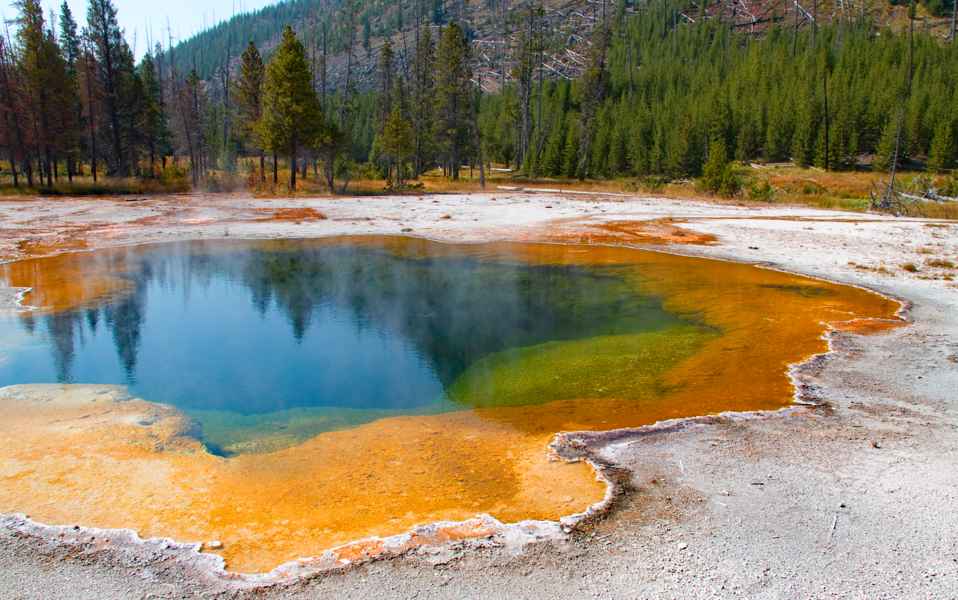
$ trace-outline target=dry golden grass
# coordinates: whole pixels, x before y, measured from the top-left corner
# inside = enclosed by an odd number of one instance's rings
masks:
[[[732,198],[709,195],[687,180],[668,182],[658,179],[621,178],[583,181],[565,178],[529,178],[494,169],[486,172],[485,191],[495,191],[502,187],[552,189],[572,192],[623,193],[666,198],[703,200],[720,204],[753,205],[790,205],[860,212],[869,211],[871,192],[885,183],[887,174],[868,171],[830,171],[786,165],[742,166],[737,170],[743,182],[743,192]],[[240,173],[213,172],[203,186],[203,191],[246,191],[259,198],[330,197],[342,194],[342,180],[336,180],[336,194],[330,192],[324,179],[310,168],[307,177],[297,179],[297,189],[291,193],[288,184],[290,170],[281,167],[277,184],[272,184],[272,172],[267,170],[267,181],[261,183],[258,172],[245,169]],[[363,170],[362,176],[350,181],[346,189],[346,195],[357,196],[481,193],[479,170],[465,168],[457,182],[447,179],[438,168],[398,189],[389,188],[384,180],[372,178]],[[95,186],[88,176],[69,185],[62,181],[51,190],[45,190],[46,195],[95,195],[180,193],[190,191],[189,181],[182,178],[171,180],[102,179]],[[908,204],[908,216],[958,221],[958,202],[917,202]],[[45,194],[43,189],[14,188],[0,183],[0,195],[15,196]],[[921,174],[901,172],[901,180],[906,182]]]
[[[933,202],[925,202],[914,206],[914,210],[909,210],[909,215],[913,216],[937,219],[958,220],[958,202],[937,203]]]
[[[775,191],[772,202],[777,203],[811,206],[817,208],[846,210],[860,212],[869,210],[871,192],[887,183],[888,174],[869,171],[826,171],[815,168],[804,168],[793,166],[777,166],[760,168],[746,168],[741,171],[743,176],[754,181],[767,181]],[[908,216],[942,219],[958,219],[958,202],[917,202],[908,205]],[[916,172],[900,173],[900,181],[908,181],[921,174]]]

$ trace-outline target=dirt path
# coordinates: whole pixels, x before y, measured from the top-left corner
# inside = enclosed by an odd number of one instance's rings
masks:
[[[256,597],[351,598],[550,598],[745,597],[958,598],[958,414],[958,291],[949,262],[958,264],[958,224],[878,218],[795,208],[745,208],[661,200],[581,199],[505,194],[368,200],[260,201],[235,196],[125,202],[55,200],[0,202],[0,255],[7,257],[120,244],[203,237],[287,237],[361,233],[403,233],[457,241],[560,239],[564,235],[597,236],[600,242],[637,243],[672,241],[667,250],[761,264],[867,287],[910,301],[912,326],[879,336],[833,335],[834,354],[803,369],[800,378],[806,393],[827,401],[827,408],[810,413],[750,420],[731,419],[652,434],[640,432],[591,436],[591,451],[622,470],[634,488],[607,519],[567,540],[524,547],[492,544],[421,548],[401,559],[374,563],[279,589],[257,589]],[[64,545],[40,539],[5,521],[0,528],[0,598],[70,597],[83,598],[172,597],[245,594],[220,581],[201,578],[161,542],[142,553],[88,539]],[[600,226],[605,222],[658,221],[650,230],[661,231],[664,218],[671,218],[664,239],[633,238],[629,228]],[[679,245],[672,226],[716,244]],[[15,295],[0,290],[0,302],[9,307]],[[289,208],[311,208],[323,218]]]

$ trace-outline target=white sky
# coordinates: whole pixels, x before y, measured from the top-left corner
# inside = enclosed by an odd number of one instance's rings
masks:
[[[146,52],[148,38],[166,44],[168,21],[175,42],[186,39],[195,33],[229,18],[232,14],[259,9],[279,0],[114,0],[120,24],[125,30],[128,42],[133,46],[135,40],[135,52],[139,58]],[[68,0],[68,4],[81,28],[86,24],[87,0]],[[6,1],[0,0],[3,5],[3,15],[9,19],[17,13]],[[47,10],[54,9],[58,12],[62,0],[43,0]]]

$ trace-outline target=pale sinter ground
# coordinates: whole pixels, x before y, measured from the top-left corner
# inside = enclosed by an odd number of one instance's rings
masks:
[[[924,266],[928,258],[958,259],[958,226],[793,208],[746,208],[654,199],[603,199],[500,194],[402,198],[265,201],[233,196],[143,201],[47,200],[0,202],[0,253],[7,259],[67,242],[77,248],[180,239],[232,237],[298,237],[370,233],[419,235],[443,240],[552,239],[558,231],[589,232],[582,222],[679,218],[687,230],[718,235],[716,246],[668,246],[671,251],[770,264],[800,273],[866,286],[911,302],[912,326],[879,336],[836,335],[836,354],[804,371],[803,382],[832,408],[814,414],[699,426],[676,432],[592,441],[596,453],[628,471],[634,489],[608,519],[566,541],[496,548],[421,548],[407,556],[256,593],[257,597],[618,598],[673,597],[772,597],[953,598],[958,596],[958,359],[958,290],[947,269]],[[222,581],[196,577],[188,565],[161,553],[134,556],[105,546],[52,544],[0,528],[0,597],[129,598],[243,594]],[[264,214],[286,207],[312,207],[330,217],[324,220],[262,220]],[[1,299],[8,308],[15,297],[8,290]],[[920,267],[914,274],[900,268],[908,262]]]

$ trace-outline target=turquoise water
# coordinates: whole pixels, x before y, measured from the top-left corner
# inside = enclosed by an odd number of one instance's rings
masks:
[[[546,343],[662,330],[684,324],[663,309],[657,298],[640,295],[620,267],[536,266],[521,263],[500,250],[479,258],[434,245],[418,245],[415,256],[399,256],[384,247],[339,243],[291,242],[279,245],[250,242],[168,244],[123,251],[129,289],[88,307],[51,314],[27,314],[0,317],[0,340],[4,340],[6,360],[0,362],[0,386],[25,383],[87,383],[128,385],[133,395],[178,407],[199,421],[210,449],[227,454],[255,449],[254,439],[271,435],[290,441],[388,416],[465,409],[472,405],[495,406],[498,398],[447,394],[461,375],[484,358]]]

